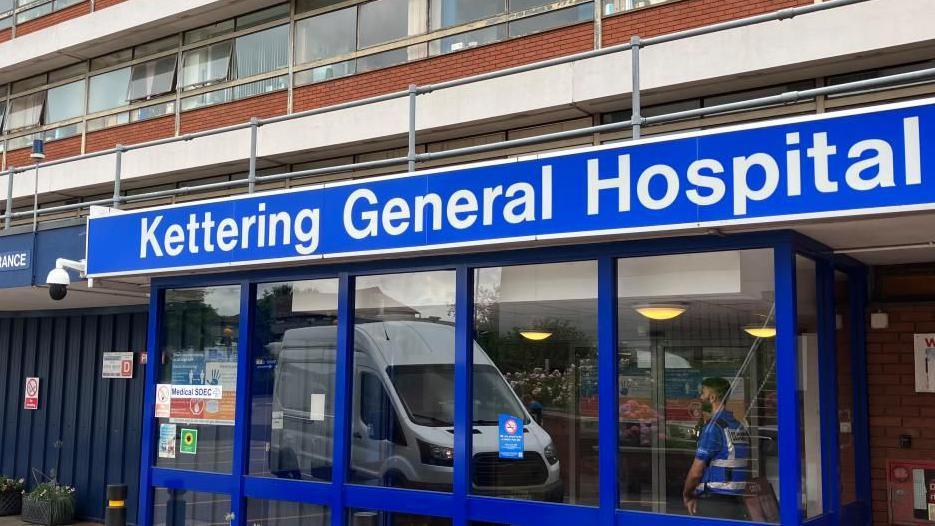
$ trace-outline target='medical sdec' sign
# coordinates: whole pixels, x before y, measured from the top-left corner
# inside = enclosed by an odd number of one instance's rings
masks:
[[[927,209],[935,208],[935,99],[663,137],[501,161],[165,207],[93,217],[88,222],[88,275],[95,276],[148,273],[456,247],[460,246],[703,227]]]

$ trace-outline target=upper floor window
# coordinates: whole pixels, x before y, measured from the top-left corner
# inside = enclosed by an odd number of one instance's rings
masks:
[[[359,6],[359,21],[358,44],[359,48],[365,48],[400,39],[408,36],[420,34],[426,32],[427,10],[426,0],[377,0]]]
[[[174,87],[177,58],[175,54],[155,60],[132,66],[129,84],[129,94],[127,98],[131,101],[143,100],[171,92]]]
[[[131,75],[131,68],[127,67],[91,77],[89,84],[88,111],[93,113],[119,107],[127,104],[128,88]]]
[[[13,0],[0,0],[0,13],[4,13],[12,10],[13,8]]]
[[[496,16],[507,12],[507,0],[430,0],[430,29],[434,30],[463,24]]]
[[[351,53],[356,50],[356,7],[351,7],[300,20],[296,23],[295,50],[295,63],[302,64]]]
[[[193,50],[184,54],[182,61],[182,88],[193,88],[228,79],[231,54],[233,47],[233,41],[226,41]]]
[[[42,114],[45,102],[45,92],[41,92],[29,95],[10,100],[9,105],[9,113],[4,126],[4,132],[10,132],[37,126],[40,124]]]
[[[85,87],[83,79],[82,80],[49,89],[47,93],[45,108],[45,123],[52,123],[62,121],[80,116],[84,113]]]

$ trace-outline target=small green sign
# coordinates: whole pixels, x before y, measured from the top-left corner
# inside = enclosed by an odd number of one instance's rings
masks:
[[[179,452],[185,454],[191,454],[193,455],[197,453],[198,431],[194,429],[186,429],[182,428],[180,434],[180,439]]]

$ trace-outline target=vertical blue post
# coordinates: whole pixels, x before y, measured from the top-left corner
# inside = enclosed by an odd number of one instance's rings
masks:
[[[142,413],[142,434],[139,487],[138,513],[137,522],[138,526],[151,526],[153,517],[153,492],[151,486],[151,475],[153,459],[154,421],[155,389],[161,361],[160,336],[164,291],[156,285],[152,285],[151,290],[148,316],[147,339],[147,366],[145,370],[144,393],[144,405]]]
[[[235,418],[232,473],[233,479],[231,499],[233,518],[232,525],[245,525],[246,506],[243,490],[243,477],[247,475],[251,424],[250,425],[252,399],[251,392],[252,360],[253,298],[254,293],[248,280],[241,282],[240,317],[238,330],[237,379],[236,420]]]
[[[598,410],[599,482],[600,524],[615,524],[615,512],[619,502],[618,457],[618,411],[618,361],[617,357],[618,323],[617,277],[616,258],[605,256],[598,259],[598,375],[599,405]]]
[[[852,430],[855,447],[855,462],[856,496],[863,506],[865,524],[869,524],[872,516],[871,476],[869,440],[866,325],[867,289],[867,277],[865,268],[852,271],[848,273],[850,305],[851,355],[853,394],[854,400],[853,405]]]
[[[801,477],[802,469],[798,380],[797,321],[795,260],[795,254],[791,243],[784,242],[774,247],[775,291],[775,301],[777,328],[776,351],[777,369],[780,501],[780,521],[783,526],[800,525]]]
[[[460,266],[456,269],[455,342],[455,414],[453,491],[455,503],[453,514],[453,526],[468,526],[470,523],[467,512],[467,499],[471,489],[471,471],[473,420],[473,353],[474,310],[473,305],[474,270],[466,266]]]
[[[817,301],[819,350],[820,406],[822,449],[822,480],[823,512],[834,514],[836,525],[840,520],[841,509],[840,496],[840,469],[838,399],[838,379],[835,308],[834,269],[830,261],[818,260],[816,264]]]
[[[352,406],[355,304],[355,279],[347,273],[341,273],[339,280],[337,343],[335,392],[335,408],[333,449],[334,453],[332,475],[332,491],[331,510],[332,526],[345,526],[346,518],[344,486],[347,481],[350,462],[350,415]]]

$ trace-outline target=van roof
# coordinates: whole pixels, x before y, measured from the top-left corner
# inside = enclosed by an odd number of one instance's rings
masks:
[[[369,348],[373,352],[374,357],[386,365],[411,365],[454,364],[454,349],[455,327],[450,324],[418,320],[393,320],[356,323],[355,328],[355,347],[359,351]],[[297,328],[287,330],[284,335],[282,345],[284,351],[328,347],[334,348],[338,328],[332,325]],[[475,343],[474,350],[474,364],[493,364],[480,346]]]

